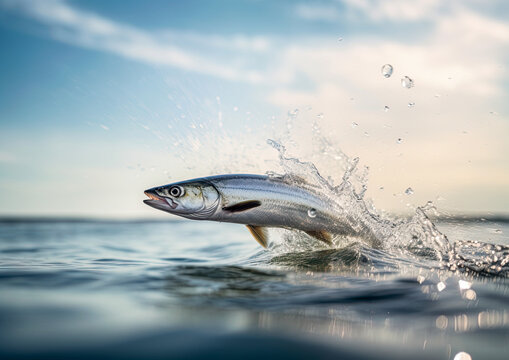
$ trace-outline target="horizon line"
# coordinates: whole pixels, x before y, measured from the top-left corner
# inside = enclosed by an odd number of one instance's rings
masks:
[[[25,215],[11,214],[13,215],[0,214],[0,224],[13,223],[32,223],[55,222],[78,223],[142,223],[183,222],[188,220],[175,216],[171,216],[164,218],[160,216],[154,217],[143,216],[123,217],[106,217],[82,215],[81,216],[67,215],[39,215],[35,214],[29,215]],[[500,222],[509,223],[509,214],[481,214],[461,214],[447,215],[443,214],[435,215],[429,215],[430,219],[438,221],[449,222],[461,221],[472,222]],[[391,214],[392,216],[409,219],[411,215]]]

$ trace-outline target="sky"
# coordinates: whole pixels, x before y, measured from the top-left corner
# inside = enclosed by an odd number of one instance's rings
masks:
[[[119,217],[124,218],[165,216],[142,204],[144,189],[182,179],[224,173],[261,173],[277,169],[277,154],[265,141],[270,138],[284,142],[292,156],[315,163],[323,174],[340,180],[344,168],[327,157],[316,141],[317,135],[352,158],[359,157],[362,168],[369,168],[367,195],[378,209],[396,213],[407,212],[431,200],[445,214],[509,215],[509,5],[508,1],[454,0],[405,0],[281,1],[130,1],[0,0],[0,79],[0,215]],[[393,74],[387,79],[380,73],[383,64],[392,64]],[[400,85],[405,75],[414,80],[411,89]]]

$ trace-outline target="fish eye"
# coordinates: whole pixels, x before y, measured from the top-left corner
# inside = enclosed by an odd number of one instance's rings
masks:
[[[180,186],[172,186],[169,190],[169,194],[174,197],[181,197],[184,193],[184,189]]]

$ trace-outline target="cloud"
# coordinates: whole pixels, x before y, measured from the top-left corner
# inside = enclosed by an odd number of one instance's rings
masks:
[[[302,3],[296,5],[294,9],[296,15],[300,18],[305,20],[316,21],[335,21],[341,18],[341,14],[337,8],[330,4],[329,5],[319,4],[306,4]]]
[[[443,1],[439,0],[414,0],[410,1],[404,0],[394,0],[390,1],[382,0],[342,0],[350,9],[357,13],[367,17],[372,20],[376,21],[391,20],[391,21],[406,22],[428,19],[438,15],[440,10],[444,8]]]
[[[416,81],[423,85],[435,86],[437,90],[468,89],[481,95],[492,95],[501,89],[496,77],[500,74],[499,62],[500,52],[497,47],[506,46],[509,41],[509,29],[507,25],[463,9],[455,10],[454,15],[440,14],[434,21],[435,30],[430,32],[428,40],[415,44],[393,40],[382,39],[372,36],[356,43],[349,41],[355,46],[331,46],[331,40],[308,38],[300,43],[283,43],[261,36],[248,37],[240,35],[227,36],[209,35],[171,31],[150,32],[114,21],[76,8],[61,0],[41,1],[26,0],[18,1],[3,0],[1,4],[6,9],[14,10],[45,24],[51,29],[49,33],[55,39],[74,45],[113,53],[126,58],[155,65],[170,66],[234,81],[262,84],[272,87],[290,86],[302,74],[316,85],[334,76],[339,81],[355,82],[360,86],[370,86],[370,79],[363,74],[356,74],[354,79],[343,71],[349,67],[342,65],[351,60],[359,67],[372,68],[376,61],[396,61],[409,72],[420,75]],[[345,0],[347,7],[365,12],[374,20],[384,17],[399,19],[392,14],[400,14],[407,19],[419,18],[438,14],[438,0],[418,0],[410,4],[404,1]],[[299,4],[295,7],[296,15],[312,20],[332,20],[341,17],[337,9],[330,4],[315,5]],[[480,43],[485,51],[478,52]],[[456,81],[448,81],[451,76]]]
[[[418,41],[411,38],[402,38],[374,34],[350,37],[348,42],[334,43],[332,38],[324,38],[292,43],[280,48],[270,76],[273,79],[284,79],[278,85],[291,86],[299,75],[304,75],[315,85],[330,83],[340,87],[358,88],[365,92],[376,92],[381,90],[378,81],[380,67],[386,63],[391,63],[398,70],[394,75],[401,77],[407,74],[415,80],[419,87],[438,92],[448,91],[479,96],[500,96],[506,94],[507,74],[503,66],[509,57],[509,25],[505,22],[499,21],[458,5],[450,13],[434,12],[436,1],[420,0],[415,2],[354,0],[347,0],[347,3],[363,8],[372,4],[376,7],[392,6],[396,9],[403,8],[408,4],[423,9],[420,13],[435,16],[425,34],[416,34]]]
[[[24,0],[18,1],[2,0],[1,5],[8,10],[13,10],[47,25],[51,28],[50,34],[53,38],[73,45],[110,52],[131,59],[155,65],[165,65],[231,80],[258,83],[263,81],[262,74],[257,71],[234,66],[213,60],[213,54],[199,55],[175,45],[168,40],[169,34],[155,34],[102,17],[76,8],[63,1],[57,0],[44,1]],[[259,51],[267,49],[267,42],[260,37],[251,40],[241,36],[236,36],[231,39],[219,39],[215,37],[211,38],[212,42],[219,47],[225,47],[227,42],[235,49]],[[192,36],[187,37],[192,40]]]

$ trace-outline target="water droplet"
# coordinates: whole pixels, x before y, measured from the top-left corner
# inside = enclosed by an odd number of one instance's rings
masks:
[[[358,123],[354,122],[352,122],[351,126],[353,127],[351,128],[356,128],[358,125]]]
[[[288,111],[288,115],[290,118],[294,118],[297,117],[298,113],[299,115],[299,109],[295,109],[292,111]]]
[[[421,275],[419,275],[418,277],[417,275],[417,280],[419,284],[421,284],[425,281],[425,277]]]
[[[469,353],[463,352],[459,352],[454,356],[454,360],[472,360],[472,358]]]
[[[448,324],[448,319],[446,316],[442,315],[440,315],[436,320],[436,327],[440,329],[446,329]]]
[[[382,66],[381,71],[382,75],[386,78],[388,78],[392,75],[393,71],[393,69],[392,65],[388,64],[386,64]]]
[[[343,38],[342,37],[338,37],[338,42],[344,41],[343,40]]]
[[[364,184],[363,183],[361,190],[358,195],[359,195],[360,198],[363,198],[367,190],[367,186]]]
[[[386,105],[385,107],[384,105],[384,111],[387,112],[389,111],[390,107]]]
[[[101,124],[100,127],[105,130],[108,131],[109,129],[109,127],[103,124]]]
[[[240,109],[236,106],[234,108],[233,106],[233,111],[236,112]]]
[[[476,299],[476,292],[473,290],[471,289],[467,289],[469,290],[465,291],[464,296],[467,300],[471,300],[471,301]]]
[[[402,87],[409,89],[413,87],[414,85],[414,81],[410,78],[407,76],[406,76],[401,79],[401,83]]]
[[[408,105],[408,107],[414,107],[415,106],[415,102],[409,102]]]
[[[221,98],[218,96],[216,96],[216,101],[219,106],[221,103]]]
[[[434,95],[435,98],[440,98],[441,96],[441,95],[437,93],[437,94]]]
[[[369,137],[369,134],[366,130],[364,133],[364,136]]]
[[[316,211],[316,209],[312,208],[308,210],[308,216],[312,218],[315,218],[317,214]]]
[[[323,119],[324,118],[324,114],[322,113],[320,113],[316,116],[320,119]]]
[[[406,189],[405,192],[406,195],[410,195],[414,194],[414,190],[410,187]]]
[[[437,284],[437,288],[439,292],[443,291],[446,287],[445,283],[444,282],[440,282]]]
[[[404,141],[403,140],[402,138],[398,138],[397,141],[398,144],[400,144]]]
[[[459,280],[458,284],[460,289],[462,290],[466,290],[471,288],[472,283],[464,280]]]

